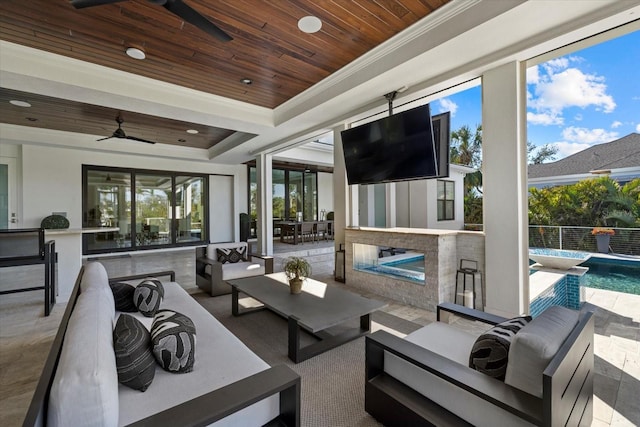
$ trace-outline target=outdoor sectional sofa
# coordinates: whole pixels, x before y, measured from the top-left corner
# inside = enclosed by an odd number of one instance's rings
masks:
[[[247,242],[210,243],[207,247],[200,247],[196,248],[196,285],[212,296],[216,296],[231,293],[231,287],[225,282],[229,280],[273,273],[273,257],[264,255],[249,254],[249,246]],[[236,262],[220,262],[219,251],[228,251],[230,250],[239,250],[243,255],[242,259]]]
[[[159,278],[169,275],[171,282],[163,282],[164,294],[160,309],[171,309],[188,316],[196,327],[195,365],[190,373],[171,373],[156,365],[153,381],[144,393],[118,383],[113,343],[113,328],[117,314],[109,282],[126,281],[135,286],[149,274],[109,279],[103,266],[96,262],[85,264],[81,270],[48,357],[24,422],[24,426],[80,426],[84,425],[185,426],[205,425],[244,426],[269,425],[300,426],[300,377],[286,366],[271,367],[256,355],[190,296],[175,280],[173,271],[150,274]],[[147,327],[153,319],[130,312]]]
[[[438,305],[437,321],[414,332],[403,339],[380,330],[366,338],[366,365],[365,410],[387,426],[532,426],[590,426],[593,417],[594,333],[593,314],[587,304],[580,312],[553,305],[528,323],[513,336],[509,349],[504,382],[469,367],[469,357],[477,337],[467,331],[440,321],[442,314],[454,313],[464,318],[495,325],[508,319],[448,303]]]

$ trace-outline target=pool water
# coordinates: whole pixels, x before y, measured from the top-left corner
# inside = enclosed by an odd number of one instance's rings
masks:
[[[424,254],[413,257],[381,263],[380,260],[378,265],[356,266],[357,270],[365,271],[371,273],[389,276],[410,281],[417,284],[424,285],[425,281]]]
[[[640,261],[629,261],[593,257],[580,265],[589,268],[586,278],[585,286],[594,288],[614,291],[640,295]]]
[[[408,259],[395,261],[387,263],[380,263],[381,265],[388,266],[393,266],[404,269],[412,271],[424,273],[425,269],[424,256],[421,256]]]

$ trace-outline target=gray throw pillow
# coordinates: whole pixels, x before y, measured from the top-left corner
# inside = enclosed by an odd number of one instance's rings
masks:
[[[155,315],[151,328],[151,336],[153,353],[157,361],[162,368],[170,372],[179,373],[192,372],[195,360],[196,331],[195,326],[190,318],[183,314],[170,310],[163,309],[158,311]]]
[[[153,317],[160,306],[162,299],[164,296],[164,289],[161,283],[156,279],[145,279],[135,288],[134,295],[134,304],[143,315],[147,317]]]
[[[501,323],[495,326],[478,337],[472,348],[469,360],[469,367],[504,382],[507,368],[510,343],[517,332],[531,321],[530,315],[524,317],[517,317]]]
[[[150,333],[141,322],[131,315],[125,314],[121,314],[118,319],[113,334],[113,342],[116,361],[118,380],[123,385],[143,392],[147,389],[154,379],[156,366],[156,361],[151,350],[151,342]]]
[[[127,283],[118,282],[116,283],[111,283],[110,285],[114,298],[115,305],[115,309],[122,312],[137,312],[138,310],[134,303],[134,299],[135,287]]]

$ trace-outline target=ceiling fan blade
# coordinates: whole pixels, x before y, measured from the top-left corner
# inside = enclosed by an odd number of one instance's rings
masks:
[[[125,139],[135,140],[136,141],[152,144],[156,144],[156,142],[132,136],[126,136]]]
[[[109,139],[113,137],[114,136],[108,136],[110,137],[100,138],[102,139],[98,139],[95,141],[101,141]]]
[[[73,0],[72,5],[77,9],[78,9],[106,4],[114,3],[123,1],[125,0]]]
[[[233,38],[198,12],[182,2],[181,0],[167,0],[163,6],[168,10],[203,31],[224,42],[227,42],[233,40]],[[96,0],[100,2],[104,0]]]

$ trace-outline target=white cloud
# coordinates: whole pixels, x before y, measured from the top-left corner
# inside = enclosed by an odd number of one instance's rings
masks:
[[[609,142],[618,138],[619,136],[617,132],[609,132],[603,129],[593,129],[573,127],[568,127],[563,130],[562,134],[564,139],[569,142],[592,145],[599,143]]]
[[[640,125],[639,123],[636,127],[636,132],[640,133]]]
[[[454,117],[457,111],[458,107],[458,105],[454,102],[447,98],[443,98],[439,100],[440,113],[441,112],[451,111],[451,116]]]
[[[526,74],[527,85],[528,84],[536,84],[538,83],[540,78],[539,72],[539,68],[537,65],[527,69]]]
[[[572,56],[553,59],[541,65],[532,67],[527,70],[527,84],[529,85],[527,94],[528,108],[534,112],[528,114],[528,121],[533,124],[552,125],[563,124],[562,114],[564,109],[572,107],[586,108],[592,107],[599,111],[610,113],[615,110],[616,104],[612,96],[607,93],[607,87],[604,77],[585,73],[575,66],[584,60],[579,57]],[[576,115],[575,120],[582,121],[582,115]]]
[[[622,122],[615,120],[617,121],[615,121],[611,124],[611,128],[615,129],[621,126],[622,124]]]
[[[535,98],[530,103],[532,107],[538,110],[548,110],[556,112],[560,112],[564,109],[570,107],[579,107],[584,108],[589,106],[593,106],[607,113],[611,112],[615,109],[616,105],[612,97],[606,93],[607,86],[604,83],[604,78],[595,75],[585,74],[577,68],[570,68],[556,74],[551,74],[537,85],[534,91]]]
[[[558,150],[556,157],[556,160],[566,157],[575,153],[591,147],[591,144],[580,143],[568,142],[565,141],[561,142],[557,142],[550,145],[555,146]]]
[[[564,123],[563,118],[554,113],[539,113],[527,112],[527,121],[532,124],[537,125],[560,125]]]
[[[569,65],[569,59],[566,57],[560,57],[562,58],[558,58],[550,60],[543,64],[544,68],[548,70],[549,74],[556,70],[561,70],[567,68]]]
[[[560,159],[598,144],[609,142],[620,137],[617,132],[609,132],[603,129],[593,129],[574,127],[568,127],[563,130],[562,134],[563,140],[552,143],[558,150],[556,160]]]

